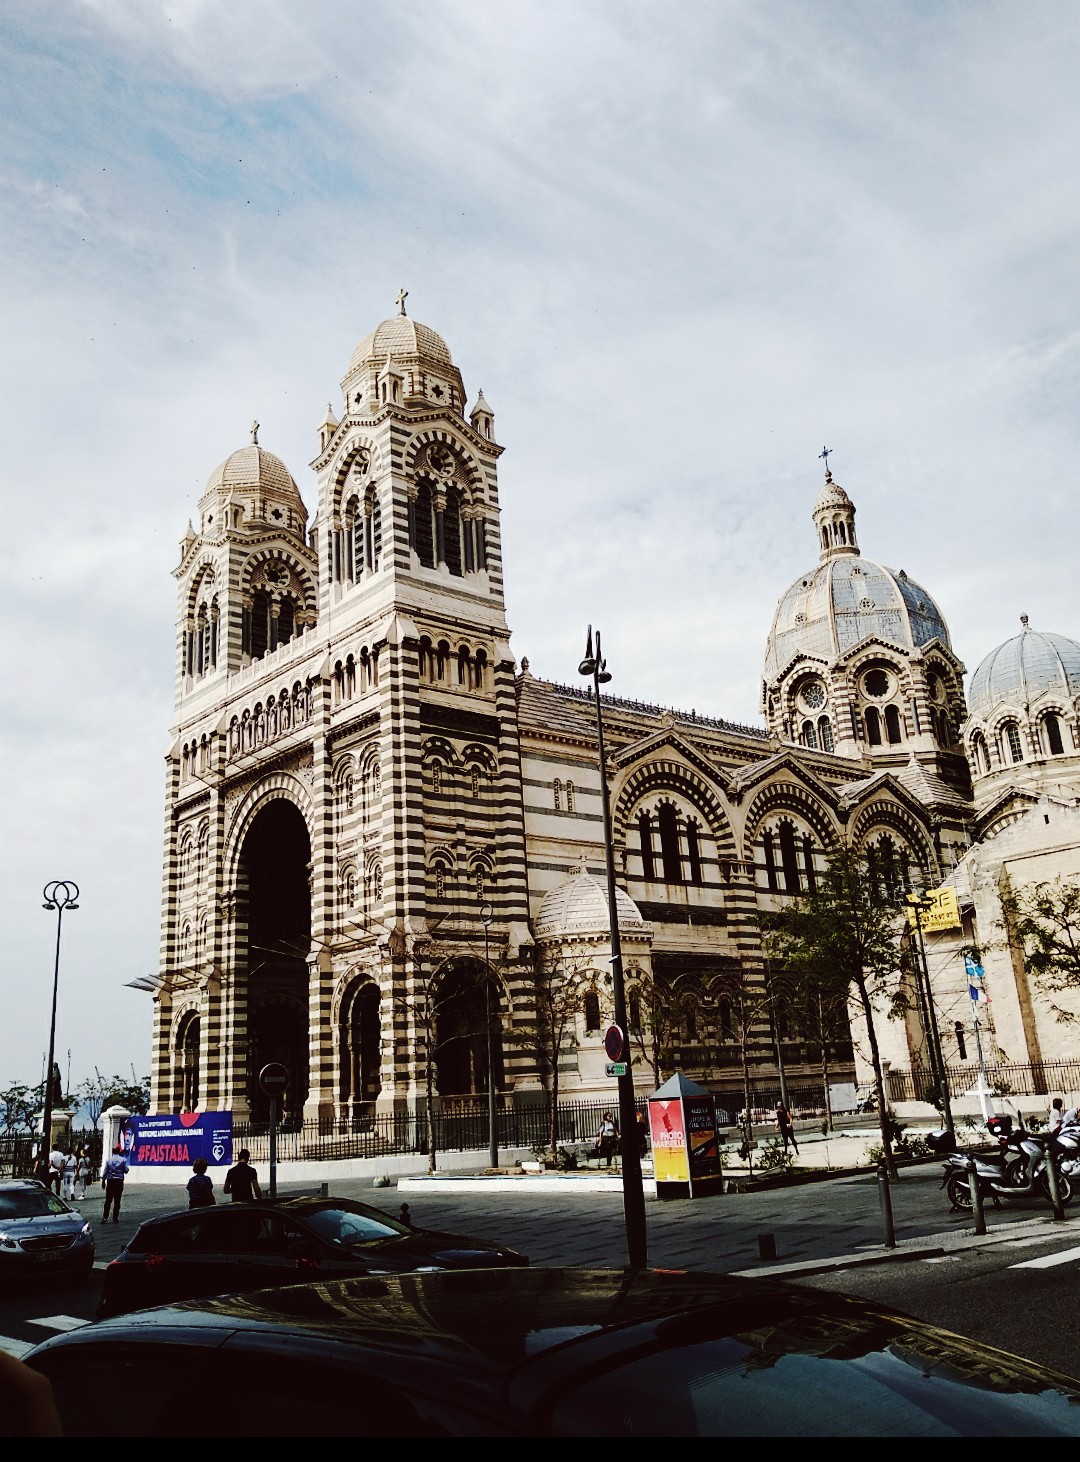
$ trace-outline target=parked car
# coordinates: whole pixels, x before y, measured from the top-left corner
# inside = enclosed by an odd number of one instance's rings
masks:
[[[80,1281],[88,1277],[94,1265],[95,1245],[92,1227],[73,1206],[34,1179],[0,1180],[0,1278],[70,1274]]]
[[[346,1199],[291,1198],[280,1201],[230,1204],[174,1214],[145,1222],[116,1259],[106,1267],[98,1319],[165,1302],[312,1280],[429,1269],[527,1266],[527,1257],[498,1244],[442,1232],[411,1227],[376,1208]]]
[[[50,1378],[66,1433],[73,1436],[624,1437],[993,1437],[1080,1436],[1080,1384],[1019,1359],[867,1302],[764,1278],[663,1271],[619,1272],[536,1268],[412,1274],[303,1284],[146,1310],[53,1337],[26,1355],[26,1363]]]

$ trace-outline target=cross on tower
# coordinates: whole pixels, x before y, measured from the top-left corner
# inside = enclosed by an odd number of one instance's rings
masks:
[[[396,300],[398,307],[398,312],[400,316],[405,316],[406,312],[405,307],[405,301],[408,296],[408,291],[401,287]]]
[[[819,459],[824,460],[826,472],[827,476],[829,472],[828,459],[834,449],[824,448],[819,455]]]

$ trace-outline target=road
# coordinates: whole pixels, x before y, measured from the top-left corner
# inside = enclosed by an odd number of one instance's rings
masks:
[[[958,1237],[972,1232],[969,1216],[948,1215],[937,1165],[905,1170],[892,1192],[900,1252],[914,1241],[943,1233],[961,1248],[900,1263],[861,1265],[835,1273],[798,1276],[800,1281],[873,1299],[1080,1378],[1080,1222],[1050,1223],[1048,1207],[1035,1200],[1019,1200],[986,1215],[995,1243],[984,1246]],[[865,1258],[882,1243],[878,1191],[873,1177],[857,1176],[765,1192],[682,1202],[647,1204],[649,1261],[659,1267],[724,1271],[773,1268],[799,1262]],[[414,1223],[504,1241],[528,1254],[533,1263],[621,1267],[626,1257],[621,1196],[504,1192],[456,1194],[436,1191],[402,1195],[357,1181],[334,1184],[333,1193],[374,1204],[395,1214],[406,1197]],[[0,1297],[0,1347],[18,1355],[48,1335],[92,1320],[101,1286],[100,1270],[83,1287],[59,1283],[12,1288]],[[119,1225],[97,1226],[98,1264],[103,1268],[146,1218],[174,1210],[183,1194],[157,1188],[129,1188]],[[759,1261],[760,1235],[772,1235],[777,1253],[776,1264]],[[98,1195],[84,1210],[92,1222],[100,1218]],[[1044,1266],[1031,1263],[1050,1258],[1062,1261]]]

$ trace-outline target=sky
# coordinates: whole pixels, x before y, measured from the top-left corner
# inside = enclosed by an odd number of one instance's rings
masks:
[[[81,907],[64,917],[56,1046],[63,1076],[149,1070],[151,999],[125,985],[157,968],[165,754],[171,738],[177,546],[210,472],[261,423],[260,443],[286,461],[313,511],[316,428],[357,344],[408,289],[408,311],[446,338],[472,401],[481,386],[495,413],[509,616],[514,650],[543,678],[574,681],[586,623],[602,625],[614,693],[758,724],[763,650],[777,598],[818,559],[810,511],[821,484],[820,450],[856,504],[862,553],[910,574],[936,597],[969,671],[1029,614],[1033,626],[1080,638],[1076,569],[1080,9],[1071,0],[995,3],[817,0],[451,0],[228,0],[7,0],[0,12],[0,272],[4,519],[10,614],[2,644],[8,711],[1,719],[0,1085],[39,1080],[48,1036],[56,921],[40,907],[47,880],[75,879]]]

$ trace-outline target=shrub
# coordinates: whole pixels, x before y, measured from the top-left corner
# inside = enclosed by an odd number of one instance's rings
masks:
[[[760,1171],[777,1175],[787,1174],[795,1165],[795,1159],[789,1150],[785,1148],[780,1138],[770,1138],[759,1148],[758,1165]]]

